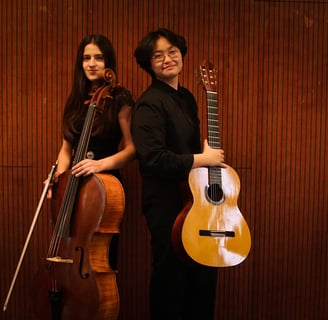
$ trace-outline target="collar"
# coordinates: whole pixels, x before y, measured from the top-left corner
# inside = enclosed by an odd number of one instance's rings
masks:
[[[159,89],[163,90],[168,93],[177,93],[181,91],[181,87],[179,83],[178,85],[178,89],[177,90],[172,87],[166,83],[156,78],[152,80],[152,86]]]

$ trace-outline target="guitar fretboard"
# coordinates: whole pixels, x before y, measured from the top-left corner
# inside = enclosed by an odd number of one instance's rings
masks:
[[[213,148],[218,149],[220,148],[219,125],[218,118],[218,107],[217,92],[211,91],[207,91],[207,111],[208,137],[208,141],[209,145]]]
[[[208,142],[210,147],[216,149],[220,149],[219,121],[218,120],[218,100],[217,96],[218,96],[217,92],[213,91],[206,91],[207,105],[207,120]],[[221,167],[209,167],[209,185],[217,184],[222,185]]]

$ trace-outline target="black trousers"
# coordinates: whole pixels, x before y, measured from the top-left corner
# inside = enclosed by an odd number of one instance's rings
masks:
[[[153,266],[150,284],[150,311],[152,320],[214,320],[216,290],[217,284],[217,268],[208,267],[198,264],[187,264],[181,261],[174,252],[170,242],[171,228],[155,228],[151,230],[151,241],[153,257]]]

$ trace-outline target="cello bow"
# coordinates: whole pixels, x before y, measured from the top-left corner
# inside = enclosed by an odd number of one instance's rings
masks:
[[[51,182],[56,169],[57,167],[58,161],[58,159],[54,165],[53,164],[47,178],[47,179],[44,185],[44,187],[40,198],[30,227],[26,240],[19,259],[9,290],[5,301],[3,307],[3,311],[5,312],[7,308],[17,277],[19,272],[29,244],[32,235],[39,216],[41,210],[48,191]]]

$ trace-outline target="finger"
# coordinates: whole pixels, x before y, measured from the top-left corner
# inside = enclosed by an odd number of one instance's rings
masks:
[[[47,194],[47,199],[51,199],[52,197],[52,190],[53,189],[49,188]]]

